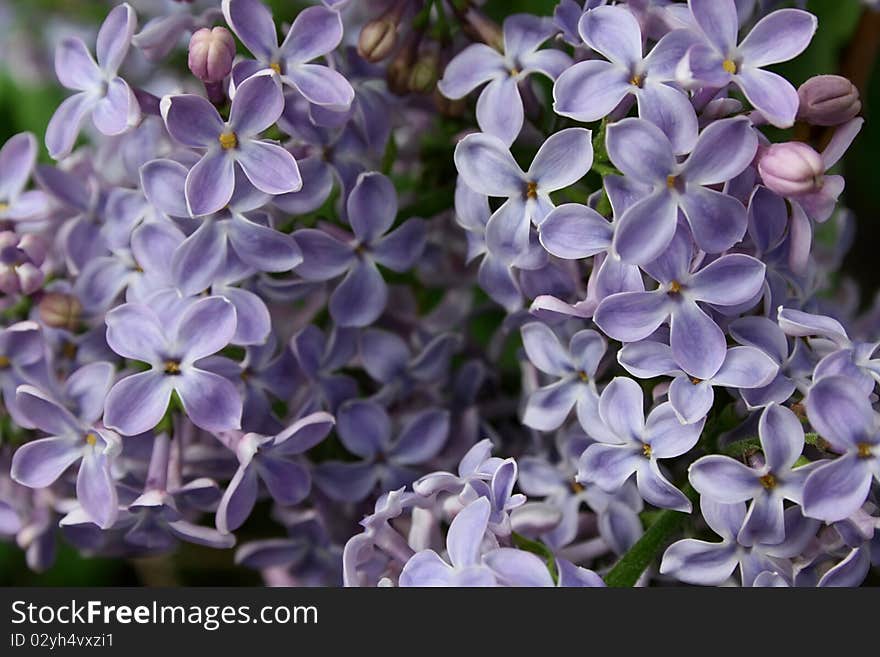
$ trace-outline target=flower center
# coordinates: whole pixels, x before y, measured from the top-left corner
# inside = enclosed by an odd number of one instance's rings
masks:
[[[651,445],[644,443],[642,447],[642,452],[643,456],[647,458],[651,458],[653,451]]]
[[[269,64],[269,68],[273,70],[276,73],[280,75],[281,73],[281,67],[280,63],[276,62],[273,62]]]
[[[588,382],[589,381],[589,377],[587,373],[583,370],[579,370],[577,373],[579,379],[584,382]]]
[[[666,181],[667,187],[670,189],[675,189],[677,181],[677,177],[674,175],[668,175]]]
[[[703,382],[703,380],[696,377],[690,377],[690,380],[693,385],[698,385]]]
[[[3,213],[8,209],[9,205],[5,203],[0,202],[0,213]]]
[[[219,134],[218,140],[224,150],[234,149],[237,146],[238,142],[235,132],[231,131],[227,131]]]
[[[93,446],[95,446],[97,442],[97,437],[95,433],[89,432],[85,437],[85,441],[88,445]]]
[[[537,198],[537,188],[538,186],[537,182],[529,181],[526,185],[526,198],[533,199]]]
[[[515,77],[519,75],[521,71],[517,68],[516,67],[512,67],[508,69],[511,77]]]
[[[571,491],[576,494],[584,491],[585,487],[579,482],[573,480],[570,484]]]
[[[11,362],[8,357],[4,356],[5,355],[0,355],[0,369],[5,369],[9,367],[11,363]]]
[[[864,459],[871,458],[873,455],[871,449],[871,445],[867,443],[863,442],[857,444],[857,453],[858,457]]]
[[[179,375],[181,372],[180,365],[179,361],[173,360],[167,360],[164,364],[164,372],[169,375]]]
[[[641,88],[644,82],[644,76],[639,74],[633,74],[629,81],[631,85]]]
[[[759,478],[760,483],[766,490],[770,490],[774,488],[777,484],[776,478],[771,472],[760,477]]]
[[[730,59],[725,59],[722,64],[722,68],[729,74],[736,74],[738,71],[738,66],[736,62]]]
[[[682,286],[677,280],[670,281],[668,293],[671,294],[677,294],[681,292]]]
[[[78,347],[75,343],[67,341],[63,345],[61,349],[63,356],[68,359],[72,360],[76,358],[78,351]]]

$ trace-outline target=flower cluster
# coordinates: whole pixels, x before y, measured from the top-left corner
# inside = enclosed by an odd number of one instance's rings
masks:
[[[59,537],[87,556],[133,557],[171,553],[181,541],[234,552],[237,564],[259,570],[267,584],[373,586],[600,586],[670,583],[755,586],[854,586],[880,561],[880,417],[874,409],[880,377],[880,312],[859,315],[837,271],[852,218],[839,201],[845,184],[835,167],[862,128],[860,93],[845,77],[818,74],[797,88],[770,68],[804,52],[817,29],[817,18],[803,9],[737,0],[560,0],[553,15],[509,14],[500,26],[471,0],[340,0],[304,3],[282,21],[260,0],[201,0],[139,13],[126,2],[112,7],[93,39],[67,36],[54,49],[54,75],[67,92],[45,129],[43,161],[35,135],[15,134],[0,150],[0,384],[2,390],[0,536],[17,541],[35,571],[51,567]],[[666,527],[679,532],[642,542],[642,535]],[[251,528],[270,517],[277,537]]]

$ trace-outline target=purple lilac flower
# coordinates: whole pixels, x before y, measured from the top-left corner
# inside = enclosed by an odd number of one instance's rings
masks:
[[[747,229],[746,209],[737,199],[715,190],[712,186],[729,181],[742,172],[753,160],[758,144],[754,129],[748,120],[741,117],[720,120],[705,128],[695,140],[689,156],[680,164],[676,158],[675,149],[667,136],[651,122],[636,118],[625,119],[609,126],[607,136],[608,153],[615,166],[631,180],[646,186],[650,190],[645,197],[628,208],[620,218],[614,238],[615,250],[625,262],[642,265],[659,256],[672,240],[680,210],[685,216],[698,246],[708,253],[721,253],[742,239]]]
[[[342,327],[365,326],[375,321],[384,310],[388,299],[388,290],[376,263],[395,271],[401,272],[411,268],[423,251],[426,239],[426,226],[423,220],[416,218],[409,219],[390,232],[398,211],[397,195],[393,185],[387,177],[375,171],[360,176],[347,201],[348,220],[355,236],[350,236],[341,231],[330,232],[317,229],[303,229],[295,232],[294,237],[303,252],[303,262],[297,266],[296,272],[306,280],[324,281],[346,275],[330,297],[329,310],[335,322]]]
[[[77,91],[59,106],[49,123],[46,133],[46,145],[50,155],[56,159],[65,158],[71,151],[85,119],[90,113],[95,127],[105,135],[117,135],[128,130],[139,122],[141,115],[139,103],[128,83],[116,74],[128,52],[136,26],[135,12],[126,2],[111,10],[98,33],[96,47],[97,63],[81,39],[74,37],[67,38],[58,47],[55,54],[55,68],[57,77],[64,87]]]
[[[333,51],[342,40],[343,26],[338,12],[322,7],[309,7],[299,12],[282,44],[278,45],[276,27],[271,13],[260,0],[223,0],[222,6],[224,17],[231,28],[257,59],[240,61],[233,70],[233,79],[237,85],[256,73],[268,69],[283,83],[298,91],[311,103],[336,111],[346,111],[354,99],[354,92],[348,81],[338,72],[331,68],[310,62]]]
[[[724,333],[699,304],[704,303],[717,308],[742,305],[753,302],[763,283],[765,266],[753,257],[742,254],[729,254],[722,256],[696,271],[692,271],[693,248],[686,230],[681,224],[663,256],[643,267],[645,271],[661,284],[654,290],[643,292],[624,292],[607,297],[599,304],[594,316],[595,323],[610,337],[627,342],[634,342],[648,337],[665,321],[669,321],[672,356],[678,366],[690,376],[705,380],[715,375],[721,367],[727,352]]]
[[[719,544],[695,539],[684,539],[673,544],[665,551],[660,568],[660,573],[669,574],[686,583],[701,585],[722,585],[739,567],[742,586],[747,587],[755,585],[756,578],[763,572],[774,572],[791,573],[792,567],[789,559],[801,553],[808,543],[812,540],[819,525],[818,521],[804,517],[799,506],[789,507],[784,513],[784,528],[785,540],[777,543],[756,543],[750,546],[741,545],[736,538],[741,530],[747,514],[745,503],[724,504],[702,496],[700,503],[703,518],[712,530],[724,539]]]
[[[225,378],[197,367],[198,361],[224,348],[233,337],[236,325],[236,311],[227,299],[215,296],[202,298],[174,310],[177,317],[160,316],[149,305],[134,303],[119,306],[106,315],[108,345],[120,356],[149,364],[151,369],[124,378],[114,385],[107,397],[104,419],[106,425],[125,435],[141,434],[157,425],[165,413],[173,392],[177,393],[188,417],[198,426],[209,431],[239,429],[242,410],[242,401],[235,387]]]
[[[278,144],[258,138],[259,134],[273,125],[282,113],[284,101],[280,85],[270,70],[254,74],[238,87],[232,101],[228,121],[224,122],[215,108],[203,97],[192,95],[165,96],[161,103],[161,112],[169,133],[179,142],[192,148],[205,149],[205,154],[190,170],[186,179],[186,200],[189,213],[196,216],[217,212],[229,203],[235,188],[235,165],[239,166],[254,187],[267,194],[281,194],[301,189],[302,182],[296,162],[291,154]]]
[[[275,436],[267,436],[251,433],[230,436],[240,465],[225,491],[217,511],[217,529],[224,533],[233,531],[243,524],[252,511],[258,495],[258,480],[262,481],[275,501],[283,505],[297,505],[308,495],[311,485],[310,472],[296,459],[300,454],[313,447],[325,438],[333,426],[334,420],[329,414],[320,412],[302,418]]]
[[[475,134],[465,137],[456,147],[454,159],[460,175],[470,189],[487,196],[502,197],[507,199],[492,215],[486,225],[486,242],[489,252],[510,263],[523,255],[529,247],[530,228],[532,224],[539,225],[554,206],[549,194],[573,184],[585,175],[592,167],[593,155],[590,130],[570,128],[551,135],[540,148],[527,172],[523,172],[502,140],[488,134]]]
[[[759,433],[764,464],[756,468],[750,467],[733,458],[721,455],[704,456],[692,464],[689,470],[689,480],[699,493],[721,503],[733,504],[751,500],[746,517],[737,536],[737,541],[744,545],[781,543],[785,538],[783,501],[787,499],[802,504],[804,482],[815,467],[811,464],[795,468],[804,446],[804,433],[800,422],[791,410],[774,404],[767,407],[761,415]]]
[[[583,13],[578,24],[579,37],[593,50],[603,55],[608,61],[593,59],[580,62],[565,70],[557,79],[554,89],[554,109],[556,113],[583,122],[595,121],[609,115],[627,96],[634,95],[638,103],[639,116],[655,124],[667,135],[676,153],[689,153],[694,147],[698,130],[696,114],[686,94],[669,83],[674,82],[676,66],[696,39],[689,30],[670,31],[643,58],[643,40],[639,23],[631,12],[621,6],[601,6]]]
[[[19,133],[9,138],[0,149],[0,220],[9,219],[15,221],[24,221],[42,216],[47,212],[49,203],[45,193],[40,190],[25,190],[29,178],[33,170],[37,155],[37,144],[34,135],[30,133]]]
[[[679,77],[711,88],[722,88],[732,83],[740,89],[752,105],[772,124],[780,128],[790,127],[794,122],[799,104],[797,92],[791,84],[778,74],[766,71],[763,67],[793,59],[807,48],[819,23],[813,14],[797,9],[785,9],[772,12],[760,20],[743,40],[738,42],[739,21],[734,0],[689,0],[689,5],[704,42],[691,48],[679,66]]]
[[[604,390],[599,401],[597,421],[583,427],[587,434],[599,441],[589,446],[581,457],[577,480],[584,483],[594,483],[609,492],[617,492],[634,474],[639,491],[644,499],[655,506],[690,512],[691,502],[664,477],[660,470],[658,460],[676,457],[687,452],[696,444],[703,427],[703,420],[687,425],[681,424],[668,402],[656,406],[645,420],[643,392],[635,380],[617,376]]]
[[[505,19],[503,26],[503,52],[483,43],[471,44],[450,61],[437,88],[450,99],[460,99],[481,85],[489,83],[480,94],[476,108],[477,122],[483,132],[496,137],[507,146],[513,143],[522,130],[524,111],[519,84],[526,84],[531,73],[539,73],[553,80],[570,65],[571,60],[565,53],[554,49],[539,50],[540,46],[558,30],[549,19],[518,13]]]
[[[391,419],[385,409],[373,402],[354,400],[341,405],[337,413],[337,434],[347,450],[362,460],[353,462],[331,461],[319,464],[314,473],[315,482],[331,498],[343,501],[358,501],[366,497],[379,483],[383,490],[392,490],[412,482],[418,477],[418,467],[432,459],[442,448],[448,438],[450,417],[447,411],[429,408],[406,419],[394,438]]]
[[[754,347],[742,346],[729,348],[718,370],[710,377],[703,379],[690,376],[679,368],[668,345],[651,340],[627,344],[618,352],[618,361],[629,372],[642,380],[666,375],[675,377],[669,386],[668,397],[676,414],[683,423],[692,423],[706,417],[715,400],[714,387],[724,387],[732,389],[745,390],[765,387],[776,377],[778,365],[762,351]]]
[[[588,424],[591,411],[597,404],[598,396],[594,379],[607,345],[603,337],[595,331],[586,328],[572,336],[567,349],[563,347],[555,333],[543,323],[533,322],[523,326],[521,330],[524,349],[530,362],[542,372],[559,380],[537,390],[530,395],[523,417],[523,423],[533,428],[548,431],[558,428],[567,418],[573,407],[577,409],[578,417],[582,424]]]
[[[102,411],[100,403],[110,384],[113,370],[108,363],[83,367],[68,380],[68,389],[78,389],[86,396],[78,417],[33,386],[23,385],[18,388],[16,399],[17,406],[33,425],[51,436],[26,443],[15,452],[11,468],[12,477],[18,482],[32,488],[43,488],[52,484],[74,463],[81,461],[76,482],[77,498],[91,520],[103,528],[111,527],[117,517],[117,495],[111,471],[112,463],[121,450],[120,436],[97,423]],[[96,396],[99,404],[94,403]]]
[[[877,418],[866,395],[858,384],[843,376],[829,376],[815,383],[806,398],[807,413],[812,425],[840,456],[816,469],[808,478],[804,486],[803,503],[805,515],[828,521],[842,520],[855,513],[867,498],[873,480],[880,480],[880,435],[877,430]]]

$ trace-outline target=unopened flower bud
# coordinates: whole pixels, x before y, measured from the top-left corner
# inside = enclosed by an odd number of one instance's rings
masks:
[[[232,34],[225,27],[218,26],[211,28],[202,28],[193,33],[189,44],[188,67],[197,78],[206,83],[215,83],[220,82],[230,73],[235,53],[235,43]]]
[[[428,94],[434,89],[439,78],[439,56],[436,49],[430,49],[420,55],[412,68],[409,76],[408,87],[413,92],[423,94]]]
[[[817,190],[822,185],[825,169],[821,155],[808,145],[800,142],[785,142],[787,143],[774,144],[767,148],[759,155],[758,170],[765,185],[778,194],[789,197],[803,195]]]
[[[834,75],[819,75],[811,78],[802,84],[798,90],[799,102],[798,118],[813,125],[822,126],[834,126],[842,124],[858,115],[861,109],[861,103],[858,89],[845,77]]]
[[[397,33],[397,24],[391,20],[382,17],[366,24],[360,32],[357,49],[359,55],[368,61],[373,63],[381,61],[390,55],[396,45]]]
[[[40,236],[31,234],[21,236],[12,231],[3,231],[0,235],[0,292],[8,295],[31,294],[42,287],[45,276],[40,267],[44,260],[47,250],[45,242]]]
[[[422,36],[422,32],[413,32],[407,38],[405,42],[389,63],[386,71],[386,75],[388,87],[391,92],[399,95],[403,95],[409,92],[410,77],[415,63]]]
[[[73,331],[79,324],[82,312],[82,306],[79,300],[73,295],[50,292],[41,299],[38,307],[40,319],[48,326]]]

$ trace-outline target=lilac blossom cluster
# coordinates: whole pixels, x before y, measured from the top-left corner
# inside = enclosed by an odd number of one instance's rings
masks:
[[[0,149],[0,379],[3,413],[0,449],[0,536],[18,542],[33,570],[50,568],[60,539],[87,556],[127,558],[171,553],[183,542],[235,551],[235,561],[275,585],[417,586],[595,586],[664,583],[758,586],[856,586],[880,560],[880,418],[874,408],[880,371],[878,307],[859,316],[857,290],[836,273],[854,225],[839,201],[845,181],[834,169],[862,127],[858,90],[839,75],[816,75],[798,89],[769,68],[803,53],[817,29],[817,18],[803,9],[752,0],[560,0],[553,16],[510,15],[498,26],[472,0],[340,0],[309,3],[284,25],[261,0],[198,0],[139,13],[127,3],[115,4],[91,41],[67,36],[55,48],[55,75],[67,92],[42,137],[51,163],[38,163],[38,138],[17,134]],[[677,515],[687,516],[656,554],[645,555],[643,537]],[[823,142],[777,138],[795,125],[823,133]],[[624,578],[633,554],[649,565]],[[276,534],[248,531],[268,518]]]

